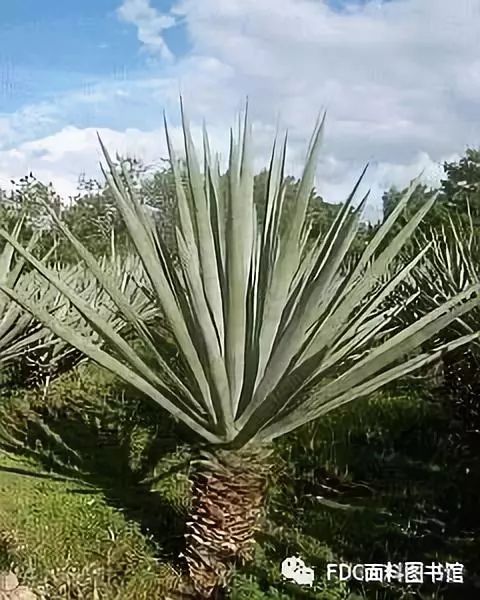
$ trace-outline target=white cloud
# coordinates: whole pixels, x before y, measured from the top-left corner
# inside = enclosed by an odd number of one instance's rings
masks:
[[[124,0],[120,7],[118,8],[117,13],[122,20],[136,26],[139,40],[150,53],[157,54],[162,58],[166,60],[173,60],[173,55],[163,37],[163,32],[176,24],[176,19],[171,15],[165,15],[161,14],[151,6],[149,0]]]
[[[153,55],[172,59],[172,54],[163,37],[165,30],[182,21],[192,49],[187,55],[140,79],[98,83],[88,94],[75,90],[53,105],[47,103],[26,108],[15,115],[0,115],[0,134],[9,142],[0,153],[0,183],[10,176],[10,169],[23,176],[27,163],[33,169],[75,183],[79,171],[92,169],[97,160],[97,145],[93,130],[66,127],[66,123],[75,123],[75,114],[87,114],[106,135],[106,142],[147,153],[147,162],[165,155],[160,129],[161,109],[165,107],[171,118],[178,116],[178,91],[182,91],[192,123],[198,128],[205,117],[214,138],[214,145],[225,154],[229,127],[248,94],[255,126],[259,163],[266,160],[278,116],[290,132],[289,171],[298,174],[313,123],[322,106],[328,109],[325,149],[319,168],[318,190],[328,201],[343,201],[367,161],[372,163],[364,185],[372,186],[372,204],[379,208],[383,190],[393,184],[403,187],[425,166],[428,183],[438,183],[442,162],[460,156],[467,146],[476,146],[480,137],[480,39],[478,35],[480,0],[457,0],[456,4],[440,0],[398,0],[358,3],[343,11],[334,11],[323,0],[180,0],[169,13],[163,14],[146,0],[125,0],[117,12],[122,20],[136,25],[140,43]],[[12,144],[21,156],[11,154]],[[21,136],[31,125],[30,136]]]
[[[87,177],[96,177],[102,182],[103,178],[100,168],[100,162],[105,163],[98,140],[97,132],[113,158],[116,152],[123,156],[134,156],[142,159],[147,167],[153,168],[160,165],[159,157],[168,156],[164,129],[161,128],[147,132],[136,129],[127,129],[121,132],[105,128],[80,128],[69,126],[56,133],[38,140],[25,142],[7,151],[0,152],[0,188],[11,189],[11,180],[17,180],[32,171],[37,178],[44,183],[52,182],[57,192],[64,197],[74,196],[77,192],[77,185],[79,174],[84,172]],[[183,140],[181,127],[169,126],[169,133],[176,148],[180,148]],[[196,145],[201,147],[202,131],[200,127],[194,126],[191,131]],[[213,147],[218,148],[222,145],[218,132],[214,130],[209,133]],[[222,150],[225,157],[227,148],[225,138]]]

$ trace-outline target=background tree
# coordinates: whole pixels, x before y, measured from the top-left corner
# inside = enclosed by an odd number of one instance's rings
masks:
[[[432,189],[425,185],[420,185],[413,195],[411,205],[399,223],[404,222],[406,218],[433,195],[438,194],[436,203],[421,225],[420,230],[425,231],[432,227],[436,228],[442,224],[448,225],[448,219],[453,217],[463,226],[468,227],[471,215],[475,230],[479,231],[480,219],[480,151],[469,148],[459,161],[444,162],[443,167],[445,175],[441,180],[439,189]],[[398,202],[405,190],[398,190],[394,187],[382,194],[383,219],[389,215]]]

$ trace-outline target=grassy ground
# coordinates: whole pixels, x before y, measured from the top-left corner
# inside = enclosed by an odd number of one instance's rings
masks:
[[[16,458],[1,452],[0,457],[0,568],[15,571],[22,585],[27,585],[43,599],[54,600],[78,599],[99,600],[139,600],[166,599],[168,590],[176,587],[177,572],[164,548],[158,545],[158,539],[168,542],[164,535],[149,536],[142,533],[137,522],[128,519],[122,510],[111,506],[109,499],[97,490],[80,482],[43,472],[37,462]],[[259,548],[254,569],[249,573],[240,573],[236,576],[230,596],[232,600],[287,600],[291,598],[308,598],[324,600],[345,600],[348,594],[342,585],[338,590],[336,585],[319,593],[304,593],[287,585],[283,592],[257,581],[266,577],[280,582],[279,559],[272,569],[272,560]],[[325,548],[320,545],[316,548],[324,554]]]
[[[10,391],[1,404],[0,429],[0,521],[0,563],[2,568],[14,568],[21,582],[50,600],[70,599],[117,600],[165,598],[179,571],[178,556],[183,548],[183,530],[189,506],[188,447],[179,446],[176,424],[160,415],[123,389],[119,390],[105,374],[87,369],[54,384],[46,396],[38,392]],[[283,600],[298,597],[326,600],[345,600],[344,585],[339,593],[298,594],[281,583],[280,562],[296,545],[296,540],[271,522],[263,544],[252,569],[238,573],[229,596],[230,600]],[[323,558],[326,546],[310,539],[310,551]],[[284,538],[279,546],[271,540]]]
[[[171,574],[167,567],[157,564],[155,544],[140,533],[138,526],[125,518],[120,511],[109,506],[101,494],[76,482],[41,474],[37,465],[1,454],[0,461],[0,559],[3,569],[14,567],[22,584],[29,585],[39,594],[52,600],[68,598],[140,600],[163,597],[165,581]]]

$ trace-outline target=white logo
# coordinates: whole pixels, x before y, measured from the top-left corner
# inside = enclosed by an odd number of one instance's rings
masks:
[[[281,565],[281,572],[283,577],[290,580],[299,585],[305,585],[312,586],[314,581],[314,569],[306,566],[304,561],[300,557],[294,556],[285,559]]]

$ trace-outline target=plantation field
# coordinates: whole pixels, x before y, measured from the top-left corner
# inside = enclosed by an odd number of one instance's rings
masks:
[[[478,153],[444,167],[448,178],[437,193],[414,179],[404,191],[391,190],[383,199],[383,221],[363,222],[366,197],[355,198],[366,169],[344,204],[330,205],[314,191],[315,171],[323,137],[325,113],[315,126],[300,180],[285,174],[287,137],[274,141],[269,169],[254,173],[254,142],[247,109],[232,142],[227,171],[222,172],[203,131],[204,157],[198,156],[182,105],[184,158],[177,159],[166,127],[169,164],[149,178],[138,162],[117,155],[115,162],[102,142],[106,184],[85,187],[85,193],[69,206],[32,175],[0,203],[2,249],[0,253],[0,556],[4,572],[11,571],[41,599],[294,600],[465,600],[477,598],[480,590],[479,449],[480,298],[478,210],[473,210],[464,179],[480,174]],[[410,562],[441,569],[440,578],[420,581],[328,578],[330,565],[386,565],[402,572]],[[452,562],[463,581],[441,579]]]

